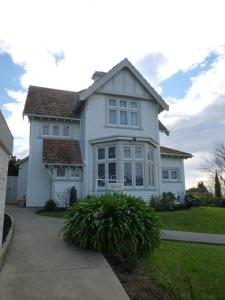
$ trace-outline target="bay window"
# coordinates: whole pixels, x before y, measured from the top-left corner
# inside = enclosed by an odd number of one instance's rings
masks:
[[[123,145],[123,159],[124,161],[123,166],[123,170],[124,186],[129,187],[133,186],[137,186],[141,187],[144,186],[144,164],[143,145]]]
[[[115,182],[117,173],[116,170],[116,146],[114,145],[108,145],[110,146],[98,147],[97,150],[97,186],[100,187],[105,187],[109,183]]]

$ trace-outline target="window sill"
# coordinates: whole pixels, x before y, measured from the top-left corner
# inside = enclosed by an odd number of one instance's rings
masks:
[[[112,125],[106,125],[103,127],[107,128],[111,128],[124,129],[141,130],[143,130],[143,128],[139,127],[124,126]]]
[[[182,181],[178,180],[164,179],[162,179],[162,182],[165,183],[182,183]]]

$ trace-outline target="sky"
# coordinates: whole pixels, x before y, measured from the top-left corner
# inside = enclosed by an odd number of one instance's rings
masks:
[[[215,142],[225,141],[225,34],[224,1],[214,0],[197,1],[189,0],[153,0],[76,0],[44,0],[35,1],[31,0],[0,0],[0,107],[14,136],[14,154],[21,158],[28,154],[29,123],[27,119],[22,117],[22,113],[29,84],[75,91],[85,88],[92,83],[91,76],[95,70],[107,71],[123,59],[127,57],[159,93],[170,106],[169,111],[160,113],[159,117],[170,131],[170,136],[161,135],[161,144],[191,153],[195,156],[185,161],[186,181],[188,187],[196,186],[197,182],[201,180],[207,181],[207,175],[201,170],[205,158],[211,155]]]

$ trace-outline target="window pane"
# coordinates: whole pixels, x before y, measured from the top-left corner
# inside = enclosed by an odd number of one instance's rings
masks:
[[[57,170],[57,177],[65,177],[65,168],[63,167],[58,167]]]
[[[116,110],[111,110],[110,108],[109,113],[109,124],[117,124],[117,119],[116,114],[117,116],[116,112],[117,114]]]
[[[148,164],[149,172],[149,186],[154,186],[154,165],[150,163]]]
[[[114,162],[112,163],[108,163],[108,176],[109,182],[115,182],[116,178],[116,163]],[[112,181],[109,180],[111,179]]]
[[[109,99],[109,106],[112,107],[116,107],[116,99]]]
[[[163,179],[169,179],[169,171],[168,170],[164,170],[163,169],[162,174]]]
[[[81,176],[81,169],[79,168],[74,168],[76,167],[72,168],[71,169],[71,177],[73,177],[80,178]]]
[[[69,136],[69,126],[65,125],[67,126],[63,126],[63,136]]]
[[[105,179],[105,164],[98,164],[98,186],[105,186],[105,180],[101,180],[101,179]]]
[[[124,186],[132,186],[132,163],[130,162],[124,162]]]
[[[153,157],[153,151],[149,146],[148,149],[148,160],[153,162],[154,158],[153,160],[154,155]]]
[[[124,158],[131,158],[131,146],[127,145],[124,145],[123,148],[123,154]]]
[[[57,125],[53,125],[53,135],[58,136],[59,136],[59,126]]]
[[[178,174],[177,170],[171,170],[171,179],[175,180],[178,179]]]
[[[116,147],[115,146],[111,146],[109,147],[108,148],[108,158],[111,159],[116,158]]]
[[[49,125],[48,124],[44,124],[43,127],[43,135],[49,135]]]
[[[123,108],[127,108],[127,101],[125,100],[120,100],[120,107]]]
[[[98,160],[105,159],[105,148],[98,148]]]
[[[143,157],[143,146],[135,146],[135,158],[140,159],[144,158]]]
[[[130,101],[130,108],[133,109],[137,109],[138,107],[138,105],[136,101]]]
[[[131,110],[131,126],[139,127],[138,126],[138,112],[132,112]]]
[[[135,172],[136,186],[143,186],[143,163],[136,163],[135,166]]]
[[[123,125],[128,125],[128,112],[126,111],[120,111],[120,124]]]

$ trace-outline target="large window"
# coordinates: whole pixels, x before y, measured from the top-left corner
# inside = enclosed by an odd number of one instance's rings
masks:
[[[123,164],[123,168],[124,186],[129,187],[135,186],[140,187],[144,186],[144,154],[143,156],[144,149],[143,145],[123,145],[123,160],[124,160]]]
[[[108,102],[108,124],[114,126],[125,127],[129,127],[138,128],[139,126],[139,108],[138,101],[125,100],[119,99],[110,98]]]
[[[165,180],[174,181],[178,181],[179,179],[179,170],[177,169],[162,169],[162,179]]]
[[[155,174],[154,169],[154,151],[149,145],[148,148],[148,172],[149,186],[154,186],[154,172]]]
[[[108,146],[98,147],[97,150],[97,186],[100,187],[104,187],[109,183],[115,182],[116,180],[116,146],[114,145],[110,145]]]
[[[68,125],[49,124],[43,124],[42,129],[42,135],[45,136],[58,136],[69,137],[70,133],[70,126]]]

